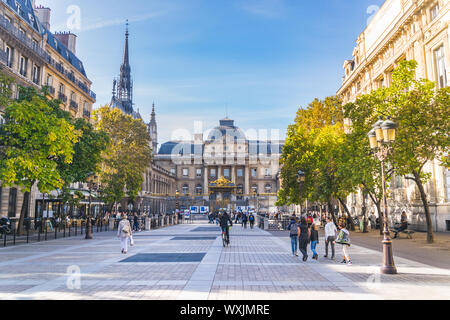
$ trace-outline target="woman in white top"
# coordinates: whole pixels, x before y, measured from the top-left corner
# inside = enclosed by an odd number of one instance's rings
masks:
[[[132,229],[126,214],[122,214],[122,219],[119,224],[117,237],[119,237],[121,241],[121,246],[123,255],[124,254],[126,254],[128,250],[128,239],[131,237],[132,233]]]

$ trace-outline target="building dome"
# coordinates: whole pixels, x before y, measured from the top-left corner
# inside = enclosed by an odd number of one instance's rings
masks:
[[[208,136],[208,141],[211,142],[222,140],[226,136],[226,140],[245,141],[246,137],[243,131],[239,128],[234,125],[234,120],[228,119],[230,118],[226,118],[219,121],[220,125],[211,130]]]

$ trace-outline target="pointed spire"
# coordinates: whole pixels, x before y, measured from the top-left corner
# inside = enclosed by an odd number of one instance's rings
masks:
[[[129,66],[129,44],[128,46],[129,38],[129,27],[128,18],[126,24],[125,42],[124,56],[123,65],[125,66]]]
[[[151,119],[151,123],[156,123],[156,116],[155,107],[155,103],[153,102],[152,108]]]

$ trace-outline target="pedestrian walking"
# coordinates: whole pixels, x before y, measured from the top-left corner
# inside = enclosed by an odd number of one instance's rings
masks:
[[[255,215],[254,217],[253,213],[250,213],[249,217],[249,221],[251,229],[255,228],[254,227],[255,219]]]
[[[300,232],[296,217],[292,216],[291,219],[290,223],[288,227],[288,230],[290,230],[290,234],[292,253],[293,255],[298,257],[298,236]]]
[[[349,254],[349,249],[351,245],[350,243],[350,239],[349,235],[350,235],[349,231],[348,231],[345,226],[346,226],[343,222],[338,225],[340,230],[339,233],[336,243],[341,244],[343,248],[343,252],[344,258],[342,262],[340,263],[345,263],[348,265],[352,265],[352,263]]]
[[[337,230],[336,226],[333,221],[330,217],[326,218],[327,223],[325,226],[325,256],[323,257],[327,258],[328,256],[328,247],[330,244],[332,251],[331,259],[333,260],[335,256],[335,246],[336,240]]]
[[[247,214],[244,213],[242,217],[242,225],[245,229],[247,228],[247,224],[248,220]]]
[[[122,219],[119,223],[117,237],[120,238],[121,242],[121,247],[123,255],[124,254],[126,254],[128,250],[128,241],[129,239],[132,235],[132,229],[129,220],[128,221],[127,216],[125,213],[122,215]]]
[[[311,228],[311,234],[310,238],[311,244],[311,251],[313,252],[313,256],[312,259],[318,260],[318,255],[316,251],[316,247],[319,242],[318,224],[313,224]]]
[[[299,227],[299,232],[300,230],[299,237],[299,249],[301,252],[303,256],[303,262],[307,261],[308,257],[307,250],[307,246],[309,242],[310,236],[310,229],[307,224],[305,217],[302,217],[301,220]]]
[[[138,213],[134,213],[133,219],[134,227],[134,231],[138,232],[139,230],[140,232],[139,227],[139,218],[137,214]]]

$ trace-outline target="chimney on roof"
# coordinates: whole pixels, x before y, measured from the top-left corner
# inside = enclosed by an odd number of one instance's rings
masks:
[[[51,9],[40,5],[37,8],[33,3],[34,10],[36,15],[44,27],[48,30],[50,30],[50,23]]]
[[[76,54],[76,40],[77,36],[69,31],[70,32],[57,32],[54,34],[55,38],[56,38],[62,42],[66,47],[69,50],[73,53]]]

